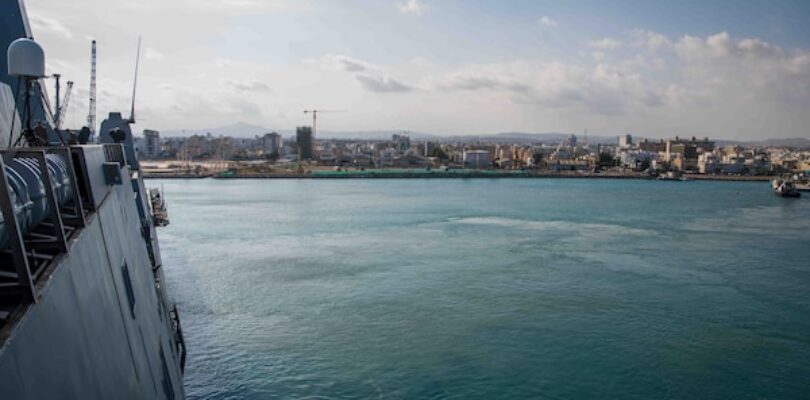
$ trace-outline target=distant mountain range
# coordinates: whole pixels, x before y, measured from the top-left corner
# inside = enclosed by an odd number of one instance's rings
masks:
[[[449,142],[458,141],[472,142],[479,141],[484,142],[493,141],[523,143],[534,142],[558,142],[571,135],[564,133],[523,133],[515,132],[475,135],[446,135],[400,130],[370,131],[340,131],[318,130],[316,133],[319,138],[332,139],[348,139],[389,140],[393,134],[407,133],[414,140],[432,140]],[[199,134],[204,135],[208,133],[215,136],[250,137],[260,136],[266,133],[276,132],[285,136],[292,136],[296,132],[291,129],[274,129],[246,123],[240,122],[227,126],[211,128],[160,131],[163,137],[181,137]],[[587,140],[591,143],[614,143],[618,140],[616,136],[589,136]],[[585,138],[579,137],[580,141]]]
[[[516,143],[559,143],[571,134],[569,133],[537,133],[509,132],[475,135],[447,135],[407,131],[412,140],[431,140],[445,142],[490,142],[494,141]],[[291,129],[273,129],[246,123],[240,122],[235,124],[216,128],[202,129],[169,130],[160,132],[163,137],[179,137],[210,133],[215,136],[250,137],[260,136],[270,132],[276,132],[286,137],[294,135],[295,131]],[[403,130],[371,131],[334,131],[320,130],[316,132],[319,138],[332,139],[343,139],[388,140],[394,134],[401,134],[407,132]],[[718,145],[775,146],[801,148],[810,148],[810,138],[778,138],[755,141],[747,141],[715,139]],[[618,140],[618,135],[591,135],[585,136],[578,132],[577,137],[580,142],[586,141],[591,144],[616,144]],[[634,137],[634,140],[642,140],[642,137]],[[651,141],[659,139],[650,138]]]

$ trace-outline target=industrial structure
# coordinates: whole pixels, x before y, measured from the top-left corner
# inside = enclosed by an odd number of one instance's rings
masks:
[[[91,69],[89,95],[89,103],[87,121],[87,127],[89,128],[90,134],[89,141],[94,140],[96,132],[96,58],[96,41],[92,39],[91,46]]]

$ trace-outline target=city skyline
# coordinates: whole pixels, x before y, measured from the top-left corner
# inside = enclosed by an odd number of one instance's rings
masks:
[[[228,125],[238,121],[279,129],[308,124],[309,118],[301,112],[312,107],[341,108],[350,112],[326,116],[317,128],[332,131],[404,130],[449,135],[470,135],[503,132],[589,132],[616,135],[626,132],[657,138],[692,135],[742,140],[809,136],[810,115],[803,111],[810,102],[810,37],[801,23],[810,15],[810,6],[799,2],[734,4],[723,1],[707,5],[696,2],[660,5],[636,2],[558,4],[550,2],[512,2],[508,4],[444,1],[336,2],[221,0],[199,4],[185,0],[128,2],[89,1],[67,5],[53,0],[33,0],[26,2],[34,36],[46,49],[48,69],[76,82],[73,109],[67,113],[68,126],[79,126],[86,116],[90,38],[105,38],[99,41],[99,118],[112,110],[128,110],[137,35],[144,39],[137,102],[139,129],[176,130]]]

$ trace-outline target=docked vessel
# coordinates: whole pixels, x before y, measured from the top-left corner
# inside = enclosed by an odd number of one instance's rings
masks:
[[[166,289],[151,196],[145,187],[134,150],[130,125],[134,118],[122,118],[120,113],[112,113],[100,126],[97,144],[81,144],[59,129],[51,114],[43,80],[45,55],[33,38],[22,0],[0,2],[0,169],[0,383],[0,399],[183,399],[183,371],[186,352],[177,307],[170,303]]]
[[[798,198],[802,195],[791,178],[774,178],[771,182],[774,193],[782,197]]]

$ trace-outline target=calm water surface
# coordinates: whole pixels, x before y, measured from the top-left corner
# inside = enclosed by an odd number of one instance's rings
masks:
[[[492,179],[488,180],[237,180],[150,181],[150,186],[164,185],[172,224],[159,232],[169,290],[180,310],[189,353],[185,381],[191,399],[284,398],[482,399],[691,398],[806,398],[810,393],[810,200],[773,197],[766,183]]]

